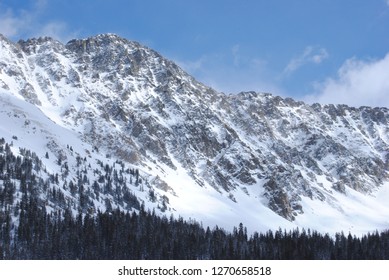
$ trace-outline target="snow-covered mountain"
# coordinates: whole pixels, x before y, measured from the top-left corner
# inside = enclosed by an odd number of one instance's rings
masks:
[[[11,144],[14,154],[23,156],[23,148],[35,152],[45,168],[38,176],[46,179],[57,173],[59,179],[52,182],[74,209],[78,209],[82,197],[86,196],[81,211],[105,210],[109,208],[136,209],[135,197],[149,208],[161,213],[195,219],[207,225],[219,225],[228,229],[242,222],[252,231],[302,226],[316,229],[324,232],[349,231],[360,233],[389,227],[389,113],[387,108],[353,107],[342,105],[312,105],[263,93],[248,92],[226,95],[200,83],[175,64],[149,48],[111,34],[105,34],[85,39],[73,40],[65,45],[50,38],[31,39],[14,43],[0,35],[0,138]],[[65,206],[54,203],[43,190],[41,196],[50,210]],[[112,186],[120,186],[119,194],[101,190],[112,179]],[[68,187],[70,181],[83,188],[74,193]]]

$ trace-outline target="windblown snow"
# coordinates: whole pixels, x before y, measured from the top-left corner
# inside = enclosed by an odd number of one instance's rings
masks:
[[[89,183],[85,182],[87,194],[92,193],[92,182],[99,180],[98,169],[108,165],[116,170],[137,169],[141,180],[135,184],[128,173],[120,173],[130,191],[148,208],[160,214],[196,220],[206,226],[219,226],[230,230],[242,222],[250,232],[272,229],[303,227],[331,233],[342,231],[358,234],[389,228],[389,182],[388,178],[389,158],[389,116],[387,108],[351,107],[344,105],[311,105],[265,93],[247,92],[229,95],[218,92],[198,82],[172,62],[151,49],[111,34],[105,34],[85,39],[73,40],[65,45],[50,38],[40,38],[14,43],[0,35],[0,136],[10,143],[15,154],[19,154],[19,148],[32,150],[40,157],[48,173],[62,174],[64,161],[70,169],[65,180],[76,180],[80,170],[80,158],[85,160],[81,165]],[[101,196],[91,195],[88,208],[107,210],[107,200],[115,207],[126,209],[125,204],[117,205],[113,196],[102,194]],[[76,201],[68,190],[63,191],[70,199]],[[55,209],[55,205],[48,204],[48,209]]]

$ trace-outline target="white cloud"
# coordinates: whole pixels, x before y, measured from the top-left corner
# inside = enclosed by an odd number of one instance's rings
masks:
[[[339,70],[336,78],[329,78],[323,82],[316,85],[316,93],[306,97],[306,101],[311,103],[316,102],[326,104],[345,104],[353,106],[370,106],[389,107],[389,53],[383,58],[378,60],[364,61],[353,58],[346,61]]]
[[[291,59],[290,61],[284,69],[284,74],[289,75],[296,71],[297,70],[301,67],[307,64],[311,63],[315,64],[319,64],[329,57],[329,55],[326,49],[324,48],[309,46],[308,46],[304,49],[303,53],[296,57]]]
[[[239,53],[240,49],[240,44],[239,46],[238,44],[233,46],[231,52],[232,50],[233,62],[235,67],[239,66],[240,62],[240,55]]]
[[[237,93],[243,91],[271,92],[278,95],[285,95],[283,90],[279,87],[278,83],[270,72],[268,62],[261,58],[248,56],[246,53],[240,51],[242,47],[235,45],[230,48],[219,53],[210,54],[206,54],[197,59],[191,61],[174,58],[172,59],[191,75],[206,85],[212,87],[220,92],[231,93]]]
[[[56,21],[42,22],[40,20],[41,15],[45,12],[47,5],[47,0],[39,0],[35,2],[33,7],[28,11],[23,9],[17,10],[13,10],[9,8],[5,8],[0,2],[0,7],[4,12],[0,11],[0,33],[9,38],[17,40],[25,36],[29,37],[50,36],[60,41],[65,42],[72,37],[73,34],[68,31],[68,27],[65,23]]]
[[[202,71],[203,68],[205,63],[206,63],[207,58],[205,55],[194,61],[185,61],[177,59],[173,59],[174,62],[178,64],[182,68],[186,71],[190,73],[194,73],[198,71]]]
[[[32,35],[35,37],[44,36],[48,36],[56,39],[64,43],[65,43],[72,39],[77,37],[77,32],[69,32],[67,24],[63,22],[56,22],[52,21],[54,22],[49,22],[45,24],[41,27],[39,32],[38,32]]]
[[[28,13],[24,12],[22,12],[19,16],[15,15],[13,11],[11,9],[7,9],[4,13],[0,13],[0,33],[7,37],[12,37],[17,36],[20,32],[22,30],[29,27],[29,26],[31,22],[31,17]]]

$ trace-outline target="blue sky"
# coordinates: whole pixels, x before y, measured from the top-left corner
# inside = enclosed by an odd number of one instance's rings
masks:
[[[343,103],[355,106],[367,105],[389,107],[389,0],[189,0],[37,0],[0,0],[0,32],[12,40],[48,35],[65,43],[72,38],[82,38],[102,33],[115,33],[130,40],[135,40],[154,49],[166,57],[174,61],[200,81],[226,93],[252,90],[290,97],[308,102]]]

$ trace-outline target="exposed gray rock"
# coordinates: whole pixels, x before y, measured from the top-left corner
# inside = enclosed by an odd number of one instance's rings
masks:
[[[282,98],[266,93],[246,92],[230,95],[219,93],[195,80],[175,64],[151,49],[111,34],[106,34],[80,40],[73,40],[65,45],[50,38],[32,39],[15,44],[0,36],[0,43],[9,50],[10,55],[0,61],[0,87],[15,92],[44,111],[47,101],[59,112],[64,126],[79,129],[84,139],[130,163],[145,166],[149,161],[159,164],[161,169],[183,167],[198,186],[203,188],[206,183],[239,204],[238,198],[231,193],[240,187],[249,196],[248,187],[259,191],[264,188],[264,195],[270,209],[289,220],[303,213],[301,198],[326,200],[332,191],[347,194],[347,187],[367,194],[388,180],[389,162],[389,117],[387,108],[351,107],[344,105],[310,105],[288,98]],[[175,191],[160,178],[154,181],[156,188],[169,192]],[[5,83],[4,76],[14,81],[15,86]]]

